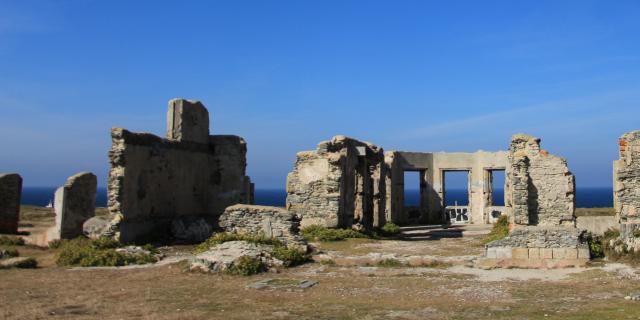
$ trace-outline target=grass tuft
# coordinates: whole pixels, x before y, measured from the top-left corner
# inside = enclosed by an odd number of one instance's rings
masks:
[[[391,258],[387,258],[387,259],[382,260],[377,263],[377,266],[382,267],[389,267],[387,268],[399,267],[403,266],[403,263],[400,261],[396,259]]]
[[[490,232],[482,241],[483,245],[493,241],[502,239],[509,235],[509,220],[507,215],[500,216]]]
[[[390,223],[386,223],[381,229],[381,233],[382,231],[383,235],[390,236],[399,234],[401,231],[399,226],[393,223],[389,222]]]
[[[25,244],[24,239],[18,237],[2,235],[0,237],[0,245],[9,246],[20,246]]]
[[[335,229],[317,225],[312,225],[301,229],[301,233],[304,239],[308,241],[318,241],[322,242],[339,241],[349,238],[370,238],[370,236],[365,234],[361,232],[350,229]]]
[[[134,254],[119,252],[115,250],[123,245],[117,241],[111,239],[105,238],[94,240],[83,238],[78,238],[70,240],[62,240],[55,243],[53,247],[59,249],[56,260],[57,266],[80,266],[84,267],[97,266],[121,266],[135,264],[144,264],[157,262],[157,260],[153,255],[145,254]]]
[[[266,267],[262,261],[248,256],[242,256],[236,260],[232,266],[226,271],[229,274],[235,275],[248,276],[260,273],[265,271]]]

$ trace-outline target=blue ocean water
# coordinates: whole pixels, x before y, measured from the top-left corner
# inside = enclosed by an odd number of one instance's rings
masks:
[[[576,194],[576,206],[581,208],[590,207],[613,207],[613,197],[611,188],[578,188]],[[52,200],[56,188],[52,187],[24,187],[22,194],[22,203],[30,205],[45,206]],[[280,206],[285,206],[286,194],[285,190],[273,189],[257,189],[255,192],[255,203],[259,205]],[[466,205],[468,201],[466,189],[452,189],[447,191],[446,199],[447,205],[452,205],[457,201],[458,205]],[[405,190],[405,203],[408,205],[417,205],[419,201],[419,190]],[[105,207],[107,203],[106,188],[98,188],[96,200],[97,207]],[[499,205],[503,205],[503,190],[494,190],[494,204]]]

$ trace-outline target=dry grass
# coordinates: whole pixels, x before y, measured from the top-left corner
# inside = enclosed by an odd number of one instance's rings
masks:
[[[615,212],[613,208],[576,208],[575,212],[576,216],[614,216]]]

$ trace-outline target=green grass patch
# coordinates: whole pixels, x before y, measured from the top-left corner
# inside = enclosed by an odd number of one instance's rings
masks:
[[[1,237],[0,235],[0,245],[7,246],[20,246],[25,244],[24,240],[23,239],[19,237],[2,235]]]
[[[80,266],[84,267],[97,266],[121,266],[135,264],[144,264],[157,262],[157,260],[153,255],[147,254],[133,254],[115,251],[116,249],[123,246],[120,242],[110,239],[104,238],[93,240],[82,238],[77,238],[72,240],[62,240],[55,243],[53,247],[58,249],[56,260],[56,264],[60,266]]]
[[[399,234],[401,231],[400,227],[397,225],[393,223],[389,222],[390,223],[386,223],[380,230],[383,235],[387,236],[391,236]]]
[[[350,238],[370,238],[371,236],[361,232],[355,230],[349,229],[339,229],[329,228],[322,226],[316,225],[312,225],[301,229],[301,234],[305,240],[313,242],[314,241],[326,242],[335,241],[339,241]]]
[[[273,251],[273,257],[280,260],[284,262],[284,267],[291,267],[303,264],[309,261],[310,259],[309,255],[302,251],[296,248],[280,246],[276,246]]]
[[[230,268],[226,270],[227,274],[246,276],[248,276],[260,273],[266,271],[267,268],[261,260],[246,256],[241,256],[243,257],[238,258]]]
[[[18,257],[19,255],[19,253],[16,248],[12,247],[0,247],[0,256],[4,258]]]
[[[493,241],[502,239],[509,235],[509,223],[508,216],[503,215],[498,218],[497,222],[493,226],[490,232],[482,241],[483,245]]]
[[[387,268],[399,267],[403,266],[403,263],[400,261],[396,259],[391,258],[387,258],[378,262],[376,265],[380,267],[389,267]]]

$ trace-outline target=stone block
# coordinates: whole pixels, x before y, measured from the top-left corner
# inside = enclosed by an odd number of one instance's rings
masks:
[[[577,255],[578,255],[577,249],[573,248],[553,248],[553,259],[577,259]]]
[[[529,259],[541,259],[540,248],[529,248],[528,251]]]
[[[496,247],[495,250],[497,259],[508,259],[512,258],[512,248],[506,247]]]
[[[512,248],[512,259],[529,259],[529,257],[528,252],[529,252],[528,248]]]
[[[540,258],[543,259],[553,259],[553,249],[551,248],[540,248]]]
[[[171,99],[168,104],[167,127],[167,139],[179,141],[190,141],[204,144],[208,144],[209,136],[209,115],[207,110],[201,102],[182,99]]]
[[[580,259],[590,259],[590,253],[589,248],[578,248],[577,251],[577,258]]]
[[[494,259],[497,258],[496,248],[494,247],[488,247],[486,250],[486,258]]]
[[[53,232],[50,232],[50,237],[49,241],[56,239],[72,239],[77,237],[83,235],[83,224],[95,215],[95,204],[97,184],[97,178],[94,174],[87,172],[81,172],[67,179],[66,184],[56,190],[54,204],[56,215],[56,225]]]
[[[8,174],[0,174],[0,233],[17,233],[18,229],[22,184],[22,179],[20,175],[7,173]]]

